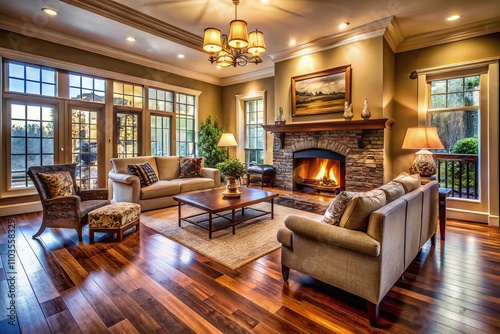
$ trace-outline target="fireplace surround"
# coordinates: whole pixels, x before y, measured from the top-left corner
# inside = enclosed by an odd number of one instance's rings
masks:
[[[264,130],[274,132],[273,153],[273,164],[276,169],[276,175],[275,186],[291,190],[296,190],[294,179],[294,155],[305,150],[313,150],[330,151],[335,155],[344,157],[345,171],[345,191],[366,191],[377,187],[383,184],[384,176],[384,137],[386,129],[390,129],[394,121],[390,119],[370,120],[340,122],[340,121],[316,123],[295,123],[284,125],[264,125]]]

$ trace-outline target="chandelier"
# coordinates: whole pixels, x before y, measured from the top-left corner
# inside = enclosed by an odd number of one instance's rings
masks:
[[[204,37],[203,50],[210,54],[209,61],[223,67],[234,66],[244,66],[248,63],[253,63],[257,64],[263,62],[259,54],[265,51],[265,45],[263,33],[257,30],[251,32],[247,35],[247,22],[237,19],[237,7],[240,0],[232,0],[235,7],[235,19],[230,22],[230,29],[229,36],[222,34],[219,29],[210,27],[204,30]]]

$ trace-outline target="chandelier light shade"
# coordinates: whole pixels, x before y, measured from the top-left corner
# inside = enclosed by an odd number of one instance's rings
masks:
[[[237,19],[237,7],[240,0],[231,0],[235,6],[235,19],[230,22],[230,27],[229,36],[225,34],[221,34],[220,30],[216,28],[205,28],[204,35],[203,50],[210,54],[209,61],[216,64],[221,67],[235,66],[244,66],[249,63],[253,63],[257,64],[263,62],[259,54],[266,50],[263,33],[258,30],[252,31],[249,35],[247,32],[247,22]]]
[[[404,149],[420,149],[416,153],[416,157],[410,168],[410,173],[414,174],[418,174],[423,177],[432,177],[436,172],[436,166],[432,154],[428,149],[443,149],[444,147],[438,135],[437,128],[435,127],[409,127],[407,130],[402,147]]]
[[[203,49],[208,52],[211,53],[216,53],[222,50],[221,37],[221,32],[219,29],[213,28],[206,28],[204,32],[204,40]]]

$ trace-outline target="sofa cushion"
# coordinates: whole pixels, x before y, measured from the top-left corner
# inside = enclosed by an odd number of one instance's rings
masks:
[[[201,178],[180,178],[173,181],[177,183],[180,187],[180,192],[182,193],[199,190],[212,189],[214,186],[214,180],[209,178],[203,178],[199,177]]]
[[[137,164],[131,164],[127,166],[127,170],[129,174],[135,175],[139,178],[141,186],[142,187],[148,186],[156,182],[158,182],[158,178],[155,172],[149,163],[145,162],[147,163]]]
[[[344,212],[352,198],[356,195],[361,194],[357,192],[353,192],[341,191],[330,204],[328,208],[325,212],[322,222],[333,225],[339,225],[341,219]]]
[[[160,180],[160,181],[154,183],[149,186],[141,188],[140,197],[141,200],[156,198],[175,195],[180,193],[180,185],[175,181]]]
[[[38,174],[43,181],[44,182],[48,197],[51,198],[62,196],[70,196],[75,194],[75,192],[73,184],[73,180],[69,171],[57,171],[59,172],[54,172],[40,173]]]
[[[180,164],[178,156],[162,156],[160,157],[156,157],[156,163],[158,171],[158,175],[160,180],[170,180],[177,179],[180,174]]]
[[[391,181],[386,184],[381,186],[377,188],[385,192],[386,198],[387,203],[389,203],[405,194],[405,192],[404,188],[401,183],[393,181]]]
[[[363,231],[366,230],[370,214],[374,211],[380,208],[386,204],[386,198],[385,193],[381,190],[376,189],[368,192],[358,194],[352,198],[344,212],[338,226],[350,229]]]
[[[392,180],[399,183],[404,187],[405,193],[407,193],[411,191],[420,187],[421,183],[420,175],[418,174],[414,174],[410,175],[405,172],[401,172],[397,177]]]
[[[192,158],[182,157],[179,159],[180,167],[180,174],[179,178],[189,178],[200,177],[201,170],[202,158]]]
[[[118,158],[111,158],[111,162],[114,172],[124,174],[128,174],[127,166],[131,164],[149,163],[157,175],[159,175],[156,163],[156,157],[152,156],[136,156],[138,157]]]

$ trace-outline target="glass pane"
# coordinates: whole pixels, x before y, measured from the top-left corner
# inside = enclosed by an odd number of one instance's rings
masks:
[[[465,92],[464,95],[465,102],[465,106],[479,106],[479,91],[474,91],[472,92]]]
[[[186,103],[192,105],[194,105],[194,96],[189,95],[188,97],[187,95],[187,99]]]
[[[86,77],[82,77],[82,88],[91,89],[91,91],[94,87],[93,86],[93,78]]]
[[[94,91],[94,101],[99,102],[105,102],[105,92],[103,91]]]
[[[42,137],[49,138],[47,137],[53,138],[54,136],[54,129],[53,127],[54,123],[52,122],[42,122]]]
[[[13,63],[9,63],[9,69],[8,67],[9,74],[8,72],[9,77],[12,77],[24,79],[25,78],[24,67],[25,69],[24,65],[17,64]]]
[[[156,110],[156,100],[152,99],[149,99],[148,102],[148,109],[152,110]]]
[[[157,97],[156,89],[152,88],[148,88],[148,96],[151,100],[152,97],[152,99],[156,99]]]
[[[134,102],[133,106],[137,108],[142,108],[142,101],[143,101],[142,97],[134,97]]]
[[[30,154],[37,154],[41,153],[41,139],[39,138],[28,138],[27,143],[28,147],[27,148],[27,153]]]
[[[447,112],[431,113],[431,126],[434,126],[438,128],[438,133],[442,143],[445,147],[445,152],[451,152],[452,147],[461,139],[472,137],[479,138],[479,114],[478,110],[472,110],[468,111],[451,111]]]
[[[45,154],[53,154],[54,152],[54,139],[43,139],[42,142],[42,153]]]
[[[12,104],[11,109],[11,118],[16,119],[23,119],[26,117],[25,106],[23,105]]]
[[[26,145],[25,138],[12,138],[11,141],[11,153],[14,154],[24,154],[26,151]]]
[[[435,95],[431,96],[431,100],[430,107],[431,109],[446,108],[446,95],[442,94],[444,95]]]
[[[452,94],[448,94],[447,105],[448,108],[454,108],[461,107],[464,105],[463,102],[463,93],[454,93]]]
[[[81,87],[80,82],[80,77],[79,75],[69,74],[69,85],[75,87]]]
[[[105,91],[105,80],[103,79],[94,79],[94,89],[100,91]]]
[[[161,100],[165,100],[165,91],[163,90],[158,90],[158,93],[157,98]]]
[[[448,92],[459,92],[463,91],[463,78],[457,78],[455,79],[449,79],[448,82]]]
[[[133,95],[133,85],[128,84],[124,84],[124,94],[129,95]]]
[[[23,80],[17,79],[9,78],[9,91],[16,92],[24,93],[25,92],[24,89],[25,89]]]
[[[446,80],[441,80],[439,81],[435,81],[431,82],[431,94],[446,93]]]
[[[40,72],[40,68],[28,66],[26,66],[26,78],[27,80],[36,81],[41,81]]]
[[[73,99],[80,99],[81,97],[80,93],[80,89],[78,88],[70,88],[69,90],[70,98]]]
[[[135,86],[134,84],[134,91],[133,95],[142,97],[143,93],[142,86]]]
[[[11,123],[11,136],[22,136],[22,137],[26,136],[26,126],[25,121],[14,121],[14,119]]]
[[[57,73],[53,70],[47,69],[43,68],[45,69],[42,69],[42,81],[46,83],[54,84],[54,86],[56,82],[55,77],[55,73]]]
[[[157,108],[157,110],[164,111],[165,111],[166,107],[165,106],[165,102],[163,101],[158,101]]]
[[[118,82],[114,82],[113,85],[113,92],[116,93],[123,94],[124,91],[123,84]]]
[[[40,88],[40,84],[39,82],[35,82],[27,81],[26,84],[26,93],[31,94],[35,94],[39,95],[41,91]]]
[[[479,76],[474,76],[470,77],[465,77],[465,85],[464,89],[467,90],[479,90],[480,78]]]
[[[53,119],[53,108],[51,107],[42,107],[42,120],[47,121],[52,121]]]
[[[32,120],[40,120],[41,116],[40,109],[40,107],[36,106],[28,106],[27,119]]]
[[[55,85],[49,84],[44,84],[46,83],[42,84],[42,90],[41,94],[47,96],[55,96]]]

